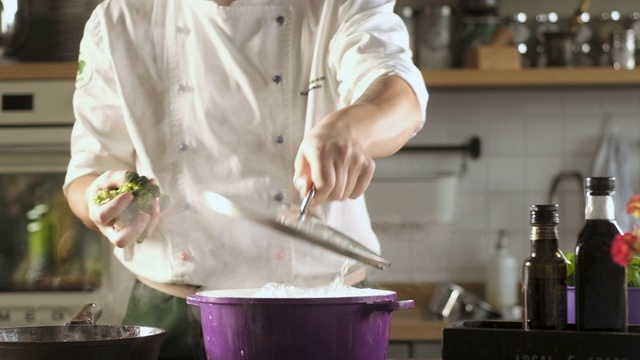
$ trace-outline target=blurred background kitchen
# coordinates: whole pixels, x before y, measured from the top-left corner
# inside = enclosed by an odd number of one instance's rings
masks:
[[[504,230],[512,253],[521,261],[529,252],[528,204],[549,202],[555,179],[554,199],[561,205],[560,243],[562,250],[572,252],[583,219],[582,184],[574,175],[590,176],[607,129],[612,127],[629,152],[628,162],[623,164],[635,191],[640,190],[638,173],[640,142],[640,88],[637,83],[622,84],[613,77],[637,77],[638,69],[625,70],[621,75],[609,72],[602,73],[596,81],[579,70],[612,69],[611,40],[615,29],[633,29],[634,37],[640,37],[640,5],[633,1],[593,1],[578,31],[580,39],[571,45],[572,62],[551,67],[546,61],[546,44],[543,33],[569,29],[579,3],[573,0],[527,2],[503,0],[462,0],[458,2],[399,1],[396,10],[404,15],[412,31],[417,64],[422,68],[430,95],[426,128],[412,140],[410,144],[465,144],[473,135],[481,138],[482,148],[479,159],[470,159],[469,154],[444,154],[440,152],[402,152],[379,164],[379,173],[389,171],[401,178],[404,171],[412,177],[417,173],[458,172],[457,178],[423,181],[425,189],[447,194],[445,198],[416,195],[414,199],[423,205],[410,206],[405,217],[419,221],[416,211],[424,211],[424,221],[403,222],[401,217],[376,221],[385,254],[394,263],[391,269],[373,275],[376,280],[397,282],[483,281],[486,260],[494,253],[500,230]],[[511,42],[483,47],[497,53],[485,71],[476,64],[456,63],[456,55],[491,42],[502,27],[511,29]],[[558,69],[550,81],[530,85],[546,75],[528,72],[524,76],[518,69]],[[456,84],[453,78],[458,67],[474,70],[463,74],[470,79]],[[489,74],[477,87],[473,82],[483,71]],[[517,51],[521,62],[513,63],[510,52]],[[430,75],[439,83],[430,87]]]
[[[629,0],[600,1],[552,0],[530,1],[502,0],[470,0],[448,1],[404,0],[397,2],[396,12],[404,18],[410,33],[415,63],[422,69],[430,95],[426,127],[397,155],[378,161],[378,170],[367,196],[374,225],[382,244],[383,256],[392,262],[391,269],[371,272],[372,283],[389,285],[459,283],[471,286],[482,298],[489,259],[494,259],[497,243],[507,247],[519,266],[529,253],[529,204],[556,202],[560,205],[560,246],[563,251],[572,253],[583,218],[582,177],[594,175],[594,168],[610,162],[618,176],[624,176],[635,192],[640,191],[640,61],[640,2]],[[5,189],[18,183],[25,192],[12,192],[0,201],[13,201],[12,195],[26,201],[19,210],[22,223],[0,212],[3,236],[0,263],[0,326],[22,321],[59,323],[66,313],[51,317],[50,312],[28,314],[30,307],[15,305],[34,291],[45,292],[53,309],[68,299],[54,295],[61,291],[75,296],[80,304],[90,297],[114,300],[104,288],[125,286],[110,261],[108,251],[93,245],[78,247],[81,230],[68,222],[57,227],[77,237],[58,237],[47,246],[35,235],[30,251],[28,239],[45,213],[64,211],[50,207],[37,207],[43,198],[56,198],[65,162],[66,135],[73,120],[70,107],[81,27],[97,0],[2,0],[1,46],[0,87],[4,100],[0,120],[0,148],[10,149],[0,157],[0,181]],[[415,327],[402,333],[395,327],[391,338],[397,342],[417,340],[437,343],[439,327],[433,337],[403,335],[423,331]],[[31,7],[29,16],[16,16],[18,3]],[[42,259],[41,245],[54,248],[53,257]],[[403,348],[396,351],[407,356],[421,352]],[[621,148],[622,154],[609,151],[603,143]],[[12,228],[22,229],[13,239],[6,236]],[[41,272],[43,264],[56,274],[52,277]],[[422,351],[428,354],[437,353],[438,346]],[[107,309],[104,314],[118,314],[118,309]],[[35,64],[33,68],[16,66],[24,63]],[[566,37],[568,30],[575,30],[575,36]],[[31,303],[43,302],[38,294]],[[427,300],[416,299],[419,306]]]

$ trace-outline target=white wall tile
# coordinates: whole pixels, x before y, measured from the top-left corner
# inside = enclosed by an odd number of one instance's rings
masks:
[[[446,139],[447,127],[446,118],[438,118],[434,116],[429,116],[425,122],[422,129],[409,141],[409,144],[439,144],[444,142],[443,139]]]
[[[547,88],[543,89],[529,89],[523,96],[525,100],[524,105],[526,114],[545,115],[556,115],[562,113],[563,109],[563,95],[566,93],[564,89]]]
[[[507,155],[512,156],[525,153],[525,136],[524,121],[521,117],[507,118],[497,117],[487,121],[487,137],[483,143],[486,154],[495,155]]]
[[[485,161],[488,167],[487,176],[487,189],[491,192],[500,192],[505,193],[522,192],[526,189],[525,174],[525,164],[522,158],[488,157]]]
[[[484,239],[479,232],[467,232],[467,236],[452,236],[448,249],[448,272],[452,278],[464,281],[482,281],[484,277],[484,270],[486,248],[484,245]]]
[[[628,145],[632,146],[633,143],[640,141],[640,112],[630,114],[626,114],[612,115],[610,118],[614,125],[614,129],[615,133],[621,137]]]
[[[562,162],[564,170],[569,171],[577,171],[583,174],[583,176],[590,176],[593,167],[594,159],[596,152],[594,151],[590,153],[563,153]]]
[[[527,98],[522,96],[527,94],[520,89],[511,89],[514,91],[494,90],[496,89],[483,92],[483,96],[482,107],[486,109],[487,120],[495,121],[493,120],[507,119],[514,120],[521,119],[525,113],[524,105]]]
[[[446,123],[447,127],[447,141],[454,143],[467,143],[472,136],[478,136],[480,139],[485,138],[486,132],[485,126],[486,122],[483,118],[474,116],[464,116],[466,117],[459,118],[449,117]],[[481,140],[481,150],[482,152],[483,145]]]
[[[564,121],[564,129],[563,150],[564,152],[576,154],[595,154],[595,151],[598,149],[603,132],[602,124],[604,120],[604,114],[595,114],[574,116],[568,114]]]
[[[549,200],[549,196],[548,191],[544,190],[546,191],[528,192],[525,196],[525,201],[527,205],[528,210],[530,205],[539,204],[546,204],[550,202]]]
[[[622,114],[637,114],[640,110],[640,97],[638,89],[634,88],[623,88],[616,88],[606,89],[606,91],[602,91],[601,98],[601,106],[603,114],[609,114],[613,115]]]
[[[601,105],[602,89],[581,89],[577,91],[567,91],[563,92],[562,99],[563,100],[562,107],[565,114],[571,114],[575,115],[582,114],[588,114],[601,113],[602,111]]]
[[[578,233],[584,223],[584,202],[582,193],[582,189],[576,189],[572,191],[569,189],[565,189],[566,191],[561,196],[559,202],[559,211],[560,223],[558,228],[559,236],[559,246],[563,252],[573,252],[575,247]]]
[[[559,154],[562,150],[562,120],[555,117],[551,117],[536,115],[532,115],[526,119],[525,127],[526,145],[526,152],[529,154]]]
[[[482,156],[477,160],[469,159],[466,164],[466,170],[461,174],[458,191],[463,194],[477,194],[486,188],[486,176],[487,170],[485,157]]]
[[[379,233],[384,253],[393,259],[392,268],[372,274],[371,278],[394,282],[483,281],[486,260],[493,249],[499,228],[510,232],[510,249],[520,262],[529,254],[529,205],[547,202],[552,179],[559,171],[576,170],[588,177],[603,134],[603,124],[608,120],[613,121],[630,148],[632,155],[628,165],[632,166],[636,180],[636,192],[640,189],[640,88],[590,88],[547,88],[468,90],[431,90],[431,122],[427,123],[425,133],[413,140],[419,144],[463,143],[472,135],[479,135],[483,144],[481,158],[468,161],[468,172],[460,179],[456,203],[456,217],[451,224],[399,225],[395,228],[375,228]],[[560,217],[560,244],[563,251],[573,251],[577,234],[583,223],[581,205],[582,191],[578,183],[563,182],[559,189]],[[423,155],[401,162],[398,169],[416,166],[432,169],[458,169],[461,157],[457,155]]]
[[[505,195],[497,193],[497,194],[488,197],[488,204],[487,209],[489,214],[488,229],[514,229],[528,227],[528,209],[529,205],[524,194]]]
[[[486,226],[488,219],[488,214],[486,210],[487,206],[486,201],[486,196],[483,194],[478,194],[477,192],[474,194],[460,194],[457,196],[456,213],[457,218],[454,224],[455,228],[461,230],[469,230],[482,231]]]
[[[546,156],[548,157],[540,156],[532,156],[525,159],[525,175],[527,191],[532,192],[544,192],[548,193],[554,178],[563,168],[562,163],[562,159],[558,157]]]

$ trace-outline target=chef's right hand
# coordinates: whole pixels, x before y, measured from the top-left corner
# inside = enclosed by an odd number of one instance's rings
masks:
[[[121,184],[126,182],[125,175],[128,172],[124,170],[110,170],[105,172],[95,179],[87,189],[84,197],[88,207],[88,214],[90,219],[98,229],[111,243],[120,248],[123,248],[136,241],[139,242],[143,241],[148,235],[152,233],[158,223],[160,214],[160,202],[159,198],[154,198],[152,204],[150,214],[141,212],[131,220],[125,222],[118,219],[134,202],[134,196],[130,193],[124,193],[101,205],[95,203],[94,198],[97,191],[101,189],[117,189]],[[155,182],[154,178],[149,180]]]

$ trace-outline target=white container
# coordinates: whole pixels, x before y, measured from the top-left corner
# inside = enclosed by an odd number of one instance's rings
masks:
[[[517,305],[518,299],[518,284],[521,273],[517,259],[508,251],[508,241],[506,232],[500,230],[496,246],[496,250],[488,260],[486,267],[486,301],[498,308],[504,314],[509,314],[511,308]]]
[[[374,177],[365,195],[367,205],[372,222],[381,223],[449,223],[453,220],[455,212],[456,194],[459,176],[457,172],[443,172],[428,174],[407,174],[395,176],[390,175]]]

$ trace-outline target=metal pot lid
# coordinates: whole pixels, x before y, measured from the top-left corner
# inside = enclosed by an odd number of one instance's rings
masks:
[[[390,267],[390,262],[374,253],[369,249],[350,237],[326,225],[319,219],[309,214],[301,214],[300,210],[284,203],[266,203],[251,199],[224,196],[214,192],[205,192],[207,205],[215,211],[226,215],[242,217],[267,226],[271,228],[295,237],[376,268],[383,269]]]

